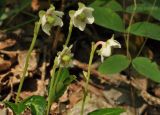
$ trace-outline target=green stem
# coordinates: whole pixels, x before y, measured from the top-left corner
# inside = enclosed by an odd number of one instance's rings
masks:
[[[97,44],[96,46],[93,42],[92,45],[90,56],[88,68],[87,76],[85,85],[84,89],[85,87],[84,91],[84,95],[82,104],[81,113],[80,115],[83,115],[85,103],[88,92],[88,86],[90,78],[91,69],[91,65],[93,60],[94,54],[97,47]]]
[[[56,88],[58,81],[62,68],[59,68],[56,78],[55,76],[55,72],[57,65],[58,64],[54,64],[53,66],[52,73],[51,78],[52,76],[49,90],[48,102],[47,109],[47,114],[46,115],[50,114],[49,113],[50,107],[52,103],[52,101],[55,101],[53,100],[52,100],[52,96],[55,96],[56,90]]]
[[[70,21],[69,30],[67,38],[65,44],[67,46],[70,40],[71,35],[73,26],[72,21]]]
[[[59,76],[61,72],[62,68],[59,68],[58,73],[55,79],[55,70],[57,66],[55,63],[53,66],[52,73],[51,78],[52,76],[49,90],[48,100],[47,111],[47,115],[49,114],[50,107],[52,102],[52,96],[55,95],[56,86],[58,81]],[[65,44],[67,46],[70,40],[71,35],[73,26],[72,21],[70,21],[69,30],[67,38]]]
[[[51,93],[49,92],[52,92],[52,87],[54,83],[55,79],[55,73],[56,67],[57,67],[55,63],[54,64],[52,70],[51,74],[52,72],[51,76],[51,79],[49,91],[48,101],[47,110],[47,114],[46,115],[50,114],[49,113],[50,106],[51,104]]]
[[[34,34],[31,45],[30,46],[29,51],[28,51],[25,63],[22,75],[20,81],[20,85],[19,85],[17,94],[15,103],[17,104],[19,100],[20,93],[22,88],[25,77],[29,63],[29,61],[33,48],[34,48],[37,37],[39,30],[40,26],[40,22],[37,22],[35,23]]]
[[[129,50],[129,45],[130,31],[130,27],[133,21],[133,19],[135,14],[136,8],[137,10],[137,5],[136,0],[134,0],[134,8],[130,19],[127,33],[126,40],[126,45],[127,51],[127,55],[131,60],[131,56]]]
[[[154,8],[157,1],[158,0],[154,0],[153,4],[148,16],[146,21],[148,22],[150,19],[150,17]],[[143,38],[145,39],[141,47],[140,48],[140,49],[137,54],[136,57],[138,57],[141,53],[148,39],[147,38]]]

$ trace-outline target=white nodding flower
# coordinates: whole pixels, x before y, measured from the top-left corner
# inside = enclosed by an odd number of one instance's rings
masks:
[[[121,48],[121,45],[118,41],[114,40],[114,36],[113,36],[105,42],[101,41],[100,41],[95,44],[99,44],[97,45],[101,44],[102,46],[100,50],[98,51],[98,55],[102,56],[101,57],[101,62],[105,61],[104,60],[104,57],[109,57],[110,56],[112,52],[112,48]]]
[[[86,7],[83,3],[78,3],[79,7],[77,11],[71,10],[69,13],[71,20],[74,26],[78,28],[82,31],[84,31],[84,30],[86,26],[86,24],[92,24],[94,21],[94,17],[92,15],[92,11],[93,13],[94,9],[90,7]]]
[[[71,45],[68,47],[64,45],[63,48],[63,50],[62,51],[57,53],[58,57],[57,58],[58,66],[61,67],[73,67],[73,62],[72,64],[73,60],[73,53],[71,53],[71,51],[72,45]]]
[[[58,26],[62,27],[63,25],[62,17],[64,14],[64,13],[60,11],[56,11],[54,6],[52,5],[50,5],[50,7],[47,11],[43,11],[43,10],[39,12],[40,21],[41,21],[42,30],[48,35],[50,35],[50,31],[53,26]]]

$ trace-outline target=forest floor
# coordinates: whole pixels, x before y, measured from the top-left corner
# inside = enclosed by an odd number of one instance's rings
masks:
[[[147,79],[140,75],[133,78],[135,71],[131,71],[128,69],[120,73],[115,74],[111,75],[103,75],[96,70],[100,63],[100,57],[96,54],[92,65],[91,75],[91,79],[88,88],[89,92],[85,106],[85,113],[92,111],[99,108],[105,108],[120,107],[125,109],[124,115],[160,115],[160,85],[152,81]],[[22,73],[28,49],[32,40],[33,34],[34,23],[38,16],[37,16],[39,9],[48,9],[48,2],[44,1],[38,2],[38,0],[32,0],[32,5],[12,15],[7,19],[3,23],[0,27],[0,96],[0,101],[9,101],[14,102],[20,81],[20,77]],[[76,75],[77,79],[69,85],[67,89],[63,95],[58,102],[53,103],[50,111],[52,115],[64,115],[68,114],[73,115],[79,115],[83,96],[83,92],[85,81],[83,76],[82,71],[87,71],[88,63],[92,41],[97,42],[95,41],[101,40],[105,41],[106,39],[111,37],[113,33],[116,34],[116,38],[122,45],[122,49],[117,49],[112,53],[118,53],[125,54],[125,44],[123,40],[121,35],[110,30],[108,30],[94,24],[87,26],[86,30],[83,32],[78,31],[78,29],[74,28],[71,38],[70,44],[73,44],[74,62],[74,67],[70,69],[70,73]],[[22,91],[20,95],[21,100],[25,99],[30,96],[34,95],[38,95],[43,96],[47,98],[47,89],[50,77],[50,73],[53,63],[54,58],[59,50],[61,50],[67,35],[69,18],[66,14],[63,19],[65,24],[63,28],[56,28],[52,30],[53,34],[49,37],[42,32],[39,32],[38,38],[34,49],[31,55],[28,70],[28,75],[25,79]],[[158,63],[160,54],[156,50],[160,48],[160,43],[150,40],[146,45],[142,53],[147,56],[151,58],[156,58]],[[7,110],[9,115],[13,113],[2,105],[0,105],[0,115],[3,115]],[[14,0],[9,2],[8,2],[6,7],[12,8],[19,4]],[[61,2],[55,2],[57,8],[64,10],[66,12],[68,12],[69,8],[67,9],[61,8]],[[23,114],[29,115],[31,113],[27,111]],[[137,46],[142,41],[133,41],[137,42]],[[95,35],[100,37],[96,39]],[[68,2],[66,6],[69,4]]]

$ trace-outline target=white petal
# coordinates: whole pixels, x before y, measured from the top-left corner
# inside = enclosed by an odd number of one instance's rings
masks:
[[[94,9],[92,8],[88,8],[86,7],[83,12],[84,12],[86,16],[86,20],[88,24],[92,24],[94,21],[94,17],[92,15],[92,11],[94,11]]]
[[[51,14],[55,11],[55,7],[52,5],[49,6],[51,7],[47,10],[46,14]]]
[[[47,22],[46,17],[47,16],[43,15],[41,21],[43,27],[46,23]]]
[[[110,46],[106,46],[104,49],[102,46],[101,51],[101,55],[106,56],[104,57],[109,57],[111,54],[111,47]]]
[[[86,25],[87,24],[83,23],[79,25],[78,24],[78,28],[82,31],[84,31],[84,30],[86,26]]]
[[[86,6],[82,3],[80,2],[78,3],[79,9],[80,9],[85,7]]]
[[[82,31],[84,31],[85,27],[86,27],[86,23],[79,20],[75,18],[74,20],[73,18],[73,22],[74,26],[78,28]]]
[[[104,60],[104,58],[101,54],[101,62],[105,61]]]
[[[87,7],[85,8],[91,12],[95,11],[94,10],[94,9],[90,7]]]
[[[112,38],[107,41],[108,45],[113,47],[120,48],[121,48],[121,44],[117,41]]]
[[[87,22],[88,24],[92,24],[94,21],[94,17],[92,15],[91,17],[87,17]]]
[[[54,11],[55,15],[62,18],[62,16],[65,14],[63,12],[59,11]]]
[[[57,16],[55,21],[54,26],[58,26],[62,27],[63,26],[63,22],[61,18],[58,17]]]
[[[50,36],[51,25],[47,24],[46,24],[42,26],[42,30],[48,35]]]
[[[83,12],[83,9],[78,9],[80,10],[77,10],[74,14],[73,18],[75,18]]]

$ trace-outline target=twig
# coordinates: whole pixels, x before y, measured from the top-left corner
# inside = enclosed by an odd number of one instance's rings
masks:
[[[91,71],[91,75],[95,75],[94,76],[104,80],[108,83],[112,85],[117,85],[116,83],[118,82],[116,81],[124,83],[128,85],[132,85],[135,89],[140,91],[141,92],[140,94],[141,96],[148,104],[153,105],[160,105],[160,98],[156,97],[155,97],[150,94],[145,90],[140,87],[135,83],[134,79],[129,80],[123,77],[120,77],[113,80],[113,79],[107,76],[102,74],[96,70],[92,68]],[[77,60],[74,60],[74,65],[79,68],[85,71],[87,71],[88,67],[88,64],[83,63]]]
[[[93,75],[100,78],[101,79],[105,80],[106,81],[110,84],[115,84],[116,83],[114,79],[113,81],[113,79],[109,78],[109,76],[102,74],[96,70],[92,68],[91,71],[91,75]],[[73,62],[75,66],[82,69],[86,71],[88,70],[88,64],[83,63],[77,60],[73,60],[75,61]],[[130,83],[129,80],[128,82],[126,78],[117,78],[116,80],[119,81],[125,81],[128,85]]]
[[[43,55],[43,62],[41,70],[42,74],[41,76],[41,80],[43,87],[43,89],[41,89],[41,95],[44,95],[45,93],[45,89],[46,91],[45,87],[45,83],[46,69],[46,65],[47,67],[46,60],[46,56],[47,48],[48,47],[44,46]]]

